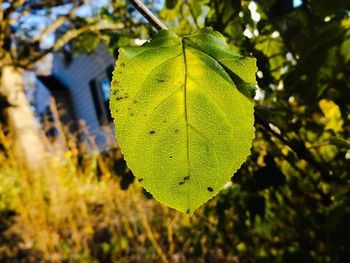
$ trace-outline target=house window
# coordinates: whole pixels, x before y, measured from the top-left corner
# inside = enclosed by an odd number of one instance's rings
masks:
[[[90,82],[90,88],[96,112],[100,125],[103,125],[108,123],[112,121],[112,119],[109,107],[110,89],[111,91],[110,84],[112,76],[113,66],[111,65],[107,67],[106,72],[106,76],[102,81],[98,82],[94,79],[93,78]]]
[[[102,84],[105,82],[103,81],[99,83],[94,79],[92,79],[89,84],[94,104],[97,117],[100,124],[100,125],[104,125],[108,123],[112,120],[109,109],[109,98],[108,91],[106,88],[106,84]]]
[[[110,82],[109,78],[106,78],[102,80],[100,86],[101,86],[102,96],[104,101],[108,101],[110,96],[110,90],[111,90],[110,86]]]
[[[111,112],[110,114],[109,104],[110,92],[111,88],[110,86],[110,82],[109,78],[106,78],[102,80],[100,84],[100,90],[101,90],[104,107],[107,118],[107,121],[110,122],[112,121]]]

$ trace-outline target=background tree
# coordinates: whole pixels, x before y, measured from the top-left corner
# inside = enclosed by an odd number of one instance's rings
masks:
[[[93,2],[87,1],[36,1],[15,0],[11,1],[0,1],[0,75],[1,79],[0,92],[4,107],[6,106],[6,123],[15,136],[17,150],[32,164],[39,164],[45,154],[45,148],[39,134],[31,108],[25,93],[23,74],[24,70],[35,70],[36,63],[52,52],[62,51],[62,47],[67,43],[77,39],[75,49],[82,51],[92,51],[102,39],[112,46],[118,38],[132,34],[135,23],[128,12],[128,7],[126,1],[114,1],[102,6]],[[60,28],[61,35],[55,32]],[[3,116],[5,109],[1,109]],[[56,39],[52,36],[56,34]]]

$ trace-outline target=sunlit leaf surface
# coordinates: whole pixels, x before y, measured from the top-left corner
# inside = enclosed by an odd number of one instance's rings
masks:
[[[202,204],[219,192],[246,159],[249,154],[254,133],[253,103],[250,99],[255,83],[255,74],[256,70],[255,59],[241,56],[228,48],[222,35],[210,29],[202,29],[188,36],[180,37],[169,31],[160,31],[154,39],[141,47],[123,48],[119,50],[119,57],[113,76],[111,98],[111,111],[114,119],[117,138],[128,165],[142,185],[160,202],[190,215]]]

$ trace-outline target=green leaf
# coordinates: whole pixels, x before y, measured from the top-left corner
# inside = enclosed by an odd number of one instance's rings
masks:
[[[222,35],[210,29],[201,29],[188,36],[180,37],[173,32],[161,30],[152,41],[140,47],[121,48],[113,76],[110,106],[115,125],[117,139],[128,165],[141,184],[160,202],[190,215],[202,204],[218,193],[246,159],[249,154],[254,133],[253,102],[239,91],[244,92],[246,87],[255,83],[256,64],[254,58],[243,57],[229,49]]]
[[[310,4],[311,9],[313,10],[315,14],[320,16],[322,17],[334,15],[338,12],[342,10],[346,11],[346,7],[350,9],[350,5],[348,0],[335,0],[331,1],[327,0],[319,0],[317,1],[311,1]]]
[[[166,8],[169,9],[174,9],[176,6],[178,2],[178,0],[166,0],[165,5],[166,3]]]
[[[339,148],[350,149],[350,141],[343,139],[344,138],[335,137],[331,136],[329,140],[331,144],[332,144],[338,147]]]
[[[255,48],[258,50],[262,51],[269,61],[271,74],[277,79],[279,79],[281,74],[281,70],[285,62],[285,55],[284,46],[281,38],[274,38],[270,36],[261,36],[259,41],[256,45]]]

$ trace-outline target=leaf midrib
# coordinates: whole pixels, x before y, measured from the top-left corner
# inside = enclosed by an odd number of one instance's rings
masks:
[[[182,49],[184,66],[184,111],[186,127],[186,148],[187,168],[187,175],[190,179],[191,177],[190,162],[190,158],[189,143],[190,145],[189,138],[189,125],[188,120],[187,101],[187,76],[188,72],[187,65],[186,50],[184,40],[182,37],[181,41],[182,45]],[[187,200],[189,200],[189,192],[188,190],[186,194],[187,196]]]

